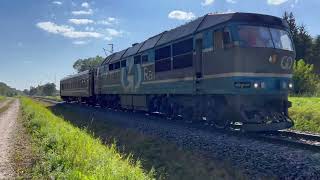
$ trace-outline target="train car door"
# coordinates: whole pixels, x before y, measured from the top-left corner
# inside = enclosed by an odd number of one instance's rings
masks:
[[[203,41],[202,37],[197,37],[195,41],[195,53],[196,51],[195,60],[195,89],[196,93],[199,92],[199,87],[200,79],[201,79],[203,75],[202,64],[202,47]]]

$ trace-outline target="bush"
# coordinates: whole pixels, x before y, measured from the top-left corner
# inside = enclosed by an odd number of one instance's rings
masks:
[[[290,97],[289,100],[291,101],[293,106],[289,109],[289,115],[294,121],[294,125],[293,129],[301,131],[320,133],[320,111],[319,113],[320,105],[320,98],[316,97]]]
[[[303,61],[302,59],[296,62],[295,63],[293,69],[293,74],[294,90],[294,94],[300,94],[298,95],[305,94],[314,95],[318,93],[319,93],[320,84],[319,75],[315,74],[314,71],[314,67],[312,64],[308,64]]]
[[[105,146],[99,139],[95,139],[85,131],[75,127],[69,123],[58,117],[53,114],[41,105],[27,98],[21,98],[22,105],[23,119],[25,121],[27,128],[31,133],[33,142],[35,145],[35,154],[37,155],[38,159],[34,168],[33,169],[33,178],[36,179],[116,179],[134,179],[141,180],[154,178],[151,171],[150,174],[146,174],[142,169],[139,162],[134,163],[129,157],[127,158],[122,157],[116,150],[115,145]]]

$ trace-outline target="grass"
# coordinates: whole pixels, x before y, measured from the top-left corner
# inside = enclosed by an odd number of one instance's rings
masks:
[[[135,179],[140,180],[153,178],[153,172],[146,173],[141,167],[139,161],[134,161],[130,157],[125,157],[118,153],[114,144],[108,145],[106,146],[102,144],[100,139],[95,138],[84,130],[75,127],[63,119],[56,116],[40,104],[35,102],[28,98],[23,97],[21,98],[22,110],[22,117],[26,124],[27,129],[32,135],[32,141],[35,147],[34,152],[37,157],[36,163],[32,171],[32,177],[35,179],[120,179]]]
[[[247,179],[248,177],[241,172],[243,172],[241,168],[232,168],[229,162],[222,160],[217,160],[212,158],[208,158],[205,153],[196,151],[189,149],[183,149],[172,142],[169,142],[159,137],[150,136],[139,132],[138,130],[124,128],[121,124],[116,123],[116,120],[112,120],[108,121],[105,116],[104,112],[95,111],[91,109],[86,109],[80,108],[75,105],[65,105],[62,104],[54,106],[48,106],[56,115],[64,117],[77,127],[85,127],[89,130],[94,133],[94,135],[103,139],[106,144],[116,141],[116,145],[120,152],[124,154],[132,153],[133,158],[139,158],[144,169],[150,170],[154,167],[156,170],[156,179],[169,179],[178,180],[182,179],[186,180],[190,179]]]
[[[0,113],[2,113],[9,109],[10,106],[13,102],[13,100],[12,100],[5,102],[4,106],[0,107]]]
[[[59,96],[45,96],[45,98],[50,99],[56,101],[62,101],[61,97]]]
[[[313,132],[320,133],[320,98],[318,97],[291,97],[288,99],[292,102],[292,106],[289,110],[289,114],[290,116],[294,121],[295,125],[294,125],[293,129],[301,131],[309,132]]]
[[[0,102],[4,101],[6,98],[7,97],[1,96],[0,97]]]

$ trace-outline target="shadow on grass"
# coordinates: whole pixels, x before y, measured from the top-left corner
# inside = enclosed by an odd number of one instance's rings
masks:
[[[74,125],[82,129],[86,129],[97,137],[103,140],[104,143],[108,144],[115,141],[120,152],[126,155],[131,154],[134,159],[138,159],[141,161],[143,168],[148,171],[154,167],[156,171],[157,179],[240,179],[248,179],[241,172],[230,167],[228,163],[205,158],[198,153],[182,149],[173,143],[168,142],[160,138],[148,136],[132,129],[124,128],[120,124],[107,120],[106,115],[107,112],[91,108],[86,108],[78,105],[58,104],[57,105],[48,107],[55,115],[60,116]]]

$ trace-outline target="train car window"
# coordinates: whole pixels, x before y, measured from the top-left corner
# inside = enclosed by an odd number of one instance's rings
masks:
[[[142,63],[147,63],[148,61],[148,55],[144,55],[140,58],[142,59]]]
[[[112,71],[114,68],[114,64],[109,64],[109,71]]]
[[[120,67],[120,60],[118,63],[117,61],[114,65],[114,69],[119,69]]]
[[[173,56],[184,54],[189,52],[193,50],[193,38],[191,38],[174,44],[173,43],[172,48]]]
[[[155,59],[156,61],[159,60],[171,57],[171,46],[168,46],[158,49],[155,50]]]
[[[155,72],[157,72],[170,71],[171,69],[171,58],[168,58],[160,61],[156,61],[155,64]]]
[[[225,28],[223,34],[223,43],[225,48],[229,48],[232,47],[231,30],[230,32],[229,28]]]
[[[135,56],[134,59],[134,64],[141,64],[141,55],[137,55],[139,56]]]
[[[203,33],[203,43],[202,47],[203,49],[212,48],[213,46],[213,32],[211,31],[207,31]]]
[[[240,45],[244,47],[266,47],[271,48],[275,47],[273,45],[272,38],[270,34],[269,28],[260,26],[240,26],[239,25],[238,30]]]
[[[121,67],[126,67],[126,60],[122,60],[121,63]]]
[[[214,31],[214,49],[222,49],[223,47],[223,32],[221,29],[219,30]]]
[[[190,53],[182,55],[178,56],[175,56],[173,59],[173,69],[177,69],[189,67],[193,65],[193,53]]]

